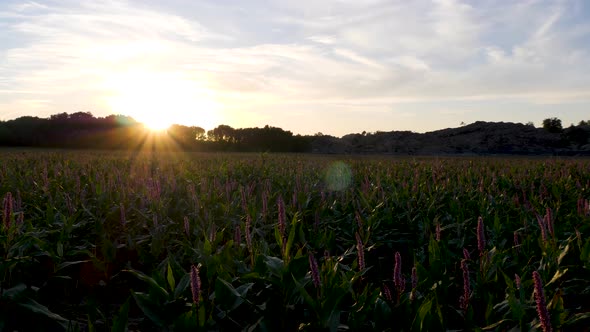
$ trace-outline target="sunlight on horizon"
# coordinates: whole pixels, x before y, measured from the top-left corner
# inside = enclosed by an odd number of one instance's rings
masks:
[[[220,106],[216,101],[212,92],[202,84],[187,77],[172,73],[145,70],[137,71],[110,74],[104,81],[104,85],[111,93],[106,99],[106,103],[113,113],[129,115],[150,129],[156,131],[162,131],[174,124],[202,127],[207,130],[216,126],[220,119]]]

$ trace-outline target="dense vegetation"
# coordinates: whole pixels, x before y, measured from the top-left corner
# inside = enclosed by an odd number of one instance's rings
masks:
[[[311,138],[293,134],[280,128],[268,126],[261,128],[247,128],[235,129],[226,125],[221,125],[207,132],[202,127],[193,126],[173,125],[164,132],[153,133],[131,117],[116,115],[98,118],[87,112],[78,112],[72,114],[62,113],[43,118],[27,116],[8,121],[0,121],[0,146],[40,147],[89,149],[139,150],[148,146],[150,150],[166,151],[228,151],[303,152],[311,150],[310,142]],[[153,143],[154,135],[159,142],[164,144]]]
[[[300,155],[70,152],[4,151],[0,156],[0,196],[3,200],[0,248],[0,330],[70,331],[185,330],[335,331],[339,329],[391,331],[550,329],[579,331],[590,326],[590,159],[449,159],[339,158]]]
[[[115,115],[104,117],[95,117],[89,112],[78,112],[73,114],[61,113],[45,118],[27,116],[8,121],[0,121],[0,146],[41,147],[79,149],[140,150],[169,151],[232,152],[305,152],[322,153],[424,155],[459,154],[486,155],[492,154],[515,155],[590,155],[590,125],[586,120],[563,130],[560,119],[552,118],[543,121],[543,128],[536,128],[531,124],[526,125],[513,123],[493,122],[477,122],[456,128],[443,129],[421,134],[408,131],[398,131],[349,134],[339,138],[320,133],[310,136],[295,135],[289,131],[267,125],[261,128],[233,128],[227,125],[220,125],[208,131],[198,126],[173,125],[165,131],[156,133],[146,129],[142,124],[127,116]]]

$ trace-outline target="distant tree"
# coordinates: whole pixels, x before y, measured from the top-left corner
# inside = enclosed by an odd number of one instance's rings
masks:
[[[531,121],[530,121],[526,123],[526,126],[534,127],[534,123]]]
[[[590,127],[586,126],[572,126],[563,131],[563,136],[572,143],[581,146],[587,144],[590,137]]]
[[[587,121],[581,120],[578,125],[579,126],[590,126],[590,120]]]
[[[95,119],[91,112],[76,112],[69,115],[70,120],[83,122],[86,121],[91,121]]]
[[[549,132],[554,133],[561,133],[563,130],[562,124],[560,119],[553,117],[555,118],[548,118],[543,120],[543,128]]]
[[[219,126],[207,132],[207,135],[211,140],[216,141],[232,142],[235,138],[235,129],[230,126],[226,125],[219,125]]]
[[[196,140],[202,141],[206,139],[206,130],[200,127],[191,127],[193,130],[194,135]]]
[[[50,120],[55,121],[66,121],[69,119],[69,115],[67,113],[63,112],[63,113],[54,114],[50,116]]]

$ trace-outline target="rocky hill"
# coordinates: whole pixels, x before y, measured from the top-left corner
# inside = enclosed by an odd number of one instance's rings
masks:
[[[590,126],[576,126],[568,128],[559,133],[551,133],[543,129],[517,123],[493,122],[485,122],[479,121],[465,126],[434,131],[421,134],[405,131],[378,132],[366,134],[350,134],[339,138],[328,136],[315,136],[312,142],[313,153],[361,154],[433,155],[450,154],[484,155],[489,154],[522,155],[590,155]]]

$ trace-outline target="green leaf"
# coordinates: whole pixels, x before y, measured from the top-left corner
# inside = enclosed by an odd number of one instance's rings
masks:
[[[430,239],[428,247],[429,261],[432,264],[438,264],[439,261],[441,257],[440,253],[440,249],[437,241],[435,240],[434,236],[431,236]]]
[[[151,290],[156,292],[159,296],[165,299],[169,299],[169,293],[162,287],[157,283],[157,281],[141,272],[136,270],[128,269],[130,270],[123,270],[124,272],[128,272],[134,275],[139,279],[149,284]]]
[[[385,327],[390,327],[389,324],[392,316],[392,312],[391,308],[387,302],[380,298],[377,298],[376,300],[374,312],[374,317],[375,323],[379,325],[376,327],[381,327],[382,330]]]
[[[280,234],[278,226],[275,226],[274,231],[275,238],[277,243],[282,250],[283,244],[283,239],[281,234]]]
[[[212,252],[212,246],[210,241],[206,238],[203,245],[203,255],[206,256],[210,256]]]
[[[63,257],[63,244],[62,242],[58,242],[57,245],[57,254],[59,257]]]
[[[282,271],[284,266],[284,261],[279,258],[271,256],[264,256],[264,260],[265,264],[270,271],[275,275],[280,276],[282,275]]]
[[[67,267],[74,265],[90,262],[90,260],[83,260],[79,261],[70,261],[61,263],[56,267],[55,272],[56,272]]]
[[[254,283],[245,283],[247,284],[240,285],[240,286],[236,288],[236,290],[240,295],[240,296],[245,298],[249,290],[253,287]]]
[[[48,318],[64,326],[64,324],[67,320],[59,315],[52,312],[45,306],[40,304],[32,299],[27,299],[17,303],[17,305],[31,312]]]
[[[199,327],[204,327],[204,326],[206,322],[206,313],[205,308],[204,306],[200,306],[198,309],[198,319]]]
[[[563,259],[568,252],[570,247],[569,242],[565,247],[560,253],[557,260],[558,264],[559,265],[560,265]]]
[[[584,325],[589,327],[590,323],[590,313],[586,312],[584,313],[579,313],[575,314],[569,318],[565,321],[564,326],[570,326],[576,324],[580,322],[586,322],[588,323]]]
[[[174,276],[169,262],[168,261],[167,268],[167,281],[171,291],[174,291],[176,287]]]
[[[121,307],[120,307],[118,315],[114,318],[113,323],[111,330],[111,332],[123,332],[127,331],[127,324],[129,311],[130,301],[131,297],[129,297]]]
[[[215,284],[215,296],[216,302],[229,311],[233,310],[240,306],[244,301],[240,294],[234,287],[232,284],[220,278],[217,278]]]
[[[508,319],[504,319],[497,322],[482,328],[482,330],[486,331],[487,330],[494,330],[499,327],[503,324],[507,322],[508,322],[512,321]]]
[[[318,301],[314,300],[301,283],[297,281],[295,277],[292,274],[291,276],[294,282],[297,287],[297,289],[300,293],[303,298],[310,307],[315,311],[317,311]]]
[[[96,328],[90,315],[87,315],[87,319],[88,329],[89,332],[96,332]]]
[[[429,299],[424,301],[418,309],[413,325],[414,325],[418,324],[419,328],[418,330],[422,331],[425,330],[425,326],[428,322],[427,320],[429,313],[431,310],[433,303],[433,299],[431,296]]]
[[[588,239],[585,243],[581,251],[580,256],[580,260],[583,262],[590,262],[590,239]]]
[[[3,290],[1,299],[13,300],[19,297],[26,291],[27,287],[24,283],[20,283],[15,286],[8,289]]]
[[[556,272],[553,277],[545,286],[547,286],[555,282],[565,275],[565,274],[568,270],[567,268],[565,269],[556,271]]]
[[[138,306],[147,317],[156,325],[161,328],[165,326],[165,322],[159,311],[161,307],[162,303],[157,303],[151,300],[147,294],[132,291],[132,294]]]
[[[186,273],[180,280],[178,284],[177,283],[176,288],[174,291],[174,298],[178,298],[181,294],[185,292],[185,291],[188,287],[190,283],[190,273]]]
[[[285,258],[288,259],[290,258],[290,254],[291,248],[294,242],[295,236],[297,232],[298,224],[297,213],[293,218],[289,234],[286,245],[285,246]]]
[[[519,301],[514,293],[510,292],[508,296],[508,304],[513,318],[517,321],[521,321],[524,317],[526,313],[526,306],[524,305]]]

